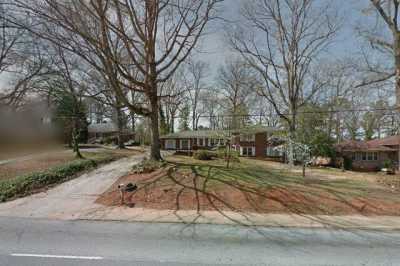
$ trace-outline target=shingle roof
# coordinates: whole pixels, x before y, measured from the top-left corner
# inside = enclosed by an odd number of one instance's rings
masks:
[[[88,132],[91,133],[111,133],[118,132],[118,127],[115,123],[111,122],[107,122],[109,123],[102,123],[90,124],[88,127]],[[122,133],[127,134],[132,134],[132,130],[130,129],[124,129],[123,128]]]
[[[377,139],[368,141],[364,141],[348,140],[336,145],[337,150],[340,151],[396,151],[398,150],[387,146],[394,146],[399,145],[400,137],[399,135],[395,136],[391,136],[381,139]]]
[[[396,136],[391,136],[380,139],[376,139],[368,141],[368,144],[374,146],[382,145],[389,146],[394,146],[399,145],[400,141],[400,135],[394,135]]]
[[[102,123],[90,124],[88,127],[88,132],[91,133],[107,133],[114,132],[118,131],[118,128],[115,123],[111,122],[107,122],[109,123]]]
[[[279,131],[279,129],[271,127],[253,126],[252,127],[248,127],[236,130],[200,130],[194,131],[190,130],[173,133],[165,135],[160,137],[162,139],[187,138],[221,138],[226,137],[228,133],[235,134],[253,134],[265,132],[275,132]]]

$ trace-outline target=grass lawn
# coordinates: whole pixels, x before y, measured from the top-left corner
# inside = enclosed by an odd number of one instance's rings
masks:
[[[249,212],[344,215],[349,214],[378,215],[400,215],[400,193],[368,180],[344,178],[332,179],[321,177],[314,173],[311,177],[303,178],[300,173],[295,172],[282,168],[271,167],[267,162],[243,158],[238,162],[232,163],[231,167],[227,170],[224,160],[201,161],[185,156],[171,156],[167,158],[168,164],[167,168],[148,174],[133,174],[120,179],[105,193],[98,199],[98,203],[109,205],[119,205],[119,195],[116,186],[121,183],[135,182],[139,184],[139,189],[129,200],[137,206],[149,208],[164,209],[227,210]]]
[[[59,151],[51,152],[45,155],[35,157],[34,155],[31,159],[19,161],[15,161],[8,163],[0,165],[0,180],[4,180],[13,178],[18,176],[23,175],[34,172],[44,171],[50,168],[62,165],[76,160],[73,152],[69,150]],[[131,155],[136,153],[135,151],[127,150],[100,150],[102,151],[90,152],[81,152],[85,159],[96,159],[108,156],[122,156]]]

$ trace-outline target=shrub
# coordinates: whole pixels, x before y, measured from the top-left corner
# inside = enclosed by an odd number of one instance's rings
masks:
[[[162,168],[166,166],[166,162],[162,161],[148,160],[150,159],[145,158],[142,162],[134,166],[133,167],[133,173],[140,174],[150,173]]]
[[[110,136],[103,139],[104,144],[109,145],[113,144],[117,144],[118,142],[118,138],[114,136]]]
[[[37,172],[19,176],[15,178],[0,181],[0,202],[3,202],[12,198],[23,196],[30,194],[36,190],[43,188],[50,185],[62,182],[72,177],[79,172],[91,169],[97,166],[98,164],[112,161],[113,157],[109,156],[93,160],[86,159],[73,161],[61,166],[55,167],[43,172]]]
[[[215,157],[217,157],[217,154],[214,152],[206,150],[198,150],[194,152],[193,155],[194,158],[200,160],[211,160]]]
[[[390,169],[394,168],[393,167],[393,162],[391,160],[387,159],[383,162],[383,168]]]
[[[353,169],[352,168],[352,160],[350,158],[346,157],[345,156],[343,160],[344,168],[344,169],[349,170]]]

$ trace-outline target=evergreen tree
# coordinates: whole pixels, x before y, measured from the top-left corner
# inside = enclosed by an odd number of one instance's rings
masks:
[[[183,108],[180,111],[180,118],[179,129],[180,131],[189,130],[189,123],[190,109],[188,105],[189,104],[185,104]]]

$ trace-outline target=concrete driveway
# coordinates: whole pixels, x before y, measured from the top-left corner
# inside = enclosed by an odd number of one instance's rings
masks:
[[[122,176],[128,173],[134,164],[139,163],[147,155],[145,154],[135,156],[121,159],[101,167],[72,180],[59,185],[47,191],[9,202],[0,204],[0,216],[17,217],[51,218],[54,219],[78,219],[82,212],[86,214],[100,207],[94,202],[98,196],[105,191]]]

